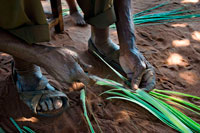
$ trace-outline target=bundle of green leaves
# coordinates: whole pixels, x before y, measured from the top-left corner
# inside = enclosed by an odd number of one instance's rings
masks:
[[[182,107],[199,115],[200,107],[194,104],[184,100],[168,95],[169,94],[179,95],[182,96],[196,99],[200,100],[200,97],[195,96],[178,92],[173,91],[161,90],[155,89],[149,93],[146,92],[140,89],[136,90],[133,90],[126,87],[126,88],[121,84],[115,81],[108,79],[102,79],[98,77],[94,76],[91,78],[96,79],[96,83],[97,85],[108,86],[114,88],[106,91],[101,94],[101,95],[106,94],[110,94],[113,96],[106,98],[109,99],[119,99],[124,100],[135,103],[136,104],[142,107],[151,113],[163,122],[174,129],[181,132],[200,132],[200,124],[199,124],[190,118],[180,111],[171,106],[168,102],[174,103],[174,104]],[[129,81],[122,75],[113,68],[94,51],[92,52],[98,56],[100,60],[101,60],[121,78],[123,82],[124,82],[129,85],[130,85]]]
[[[185,19],[197,18],[200,17],[200,14],[199,14],[196,12],[200,10],[199,9],[193,10],[187,10],[188,6],[183,6],[180,8],[175,9],[168,11],[163,11],[162,7],[163,9],[166,5],[166,8],[169,4],[170,6],[169,1],[162,3],[154,7],[140,12],[133,15],[133,21],[136,27],[137,26],[145,26],[154,25],[163,24],[180,21],[186,21]],[[116,28],[115,24],[114,24],[109,27],[114,29]],[[192,20],[187,20],[190,21]]]

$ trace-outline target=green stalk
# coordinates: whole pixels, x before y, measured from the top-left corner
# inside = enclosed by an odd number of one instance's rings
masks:
[[[69,9],[62,9],[62,12],[69,12],[71,10]]]
[[[97,81],[96,84],[99,85],[103,86],[107,86],[112,87],[117,89],[111,89],[114,90],[123,90],[125,89],[121,86],[111,84],[101,81]],[[131,89],[127,89],[125,90],[129,90]]]
[[[6,133],[1,127],[0,128],[0,133]]]
[[[23,129],[21,129],[23,133],[28,133]]]
[[[150,94],[154,94],[162,97],[167,98],[180,103],[186,105],[195,109],[200,110],[200,107],[196,105],[186,101],[182,100],[178,98],[176,98],[166,95],[158,93],[151,91]]]
[[[123,91],[120,89],[112,89],[110,90],[105,91],[98,96],[101,96],[105,94],[111,94],[113,92],[114,94],[114,92],[117,93],[117,92],[114,91]],[[122,94],[125,98],[127,95],[124,95],[121,93],[119,94]]]
[[[197,10],[183,10],[187,7],[189,7],[190,6],[185,6],[180,8],[171,10],[172,11],[168,11],[157,13],[153,13],[155,9],[159,8],[168,4],[170,2],[168,1],[163,3],[162,3],[154,7],[138,13],[134,14],[133,17],[134,24],[137,26],[146,26],[153,25],[164,24],[174,22],[178,20],[176,19],[186,19],[196,17],[200,17],[200,14],[194,14],[178,16],[176,15],[180,14],[193,12],[199,11]],[[114,24],[113,24],[109,27],[115,29],[116,29],[116,25]],[[156,24],[143,24],[146,23],[154,23],[157,22]],[[152,14],[147,14],[147,13],[151,13]],[[146,14],[148,15],[145,15]]]
[[[103,132],[100,126],[98,121],[95,116],[92,110],[92,107],[88,104],[89,111],[92,115],[99,129],[100,133],[104,133]]]
[[[150,94],[153,96],[162,100],[168,101],[174,104],[186,109],[200,116],[200,113],[196,111],[194,111],[194,110],[183,105],[178,103],[166,98],[164,98],[160,96],[154,95],[156,94]]]
[[[134,22],[136,20],[144,19],[157,18],[159,18],[166,17],[179,14],[188,13],[193,11],[191,10],[184,10],[186,11],[174,12],[171,11],[159,13],[146,15],[144,16],[134,18]]]
[[[112,96],[114,97],[109,97],[107,98],[108,100],[113,99],[119,99],[129,101],[134,103],[146,109],[147,110],[163,122],[174,129],[178,131],[182,131],[178,128],[172,123],[164,116],[163,115],[163,114],[154,108],[150,105],[144,102],[144,103],[137,101],[133,99],[122,97],[116,96]]]
[[[166,107],[162,105],[164,104],[159,103],[156,99],[152,97],[147,93],[142,90],[139,89],[135,91],[137,92],[137,93],[144,98],[144,100],[150,103],[154,106],[158,108],[164,115],[168,116],[168,117],[174,125],[175,125],[183,132],[192,133],[192,131],[183,123],[175,116],[166,108],[164,108]]]
[[[137,24],[145,23],[150,22],[155,22],[164,20],[179,19],[184,19],[189,18],[200,17],[200,14],[193,14],[191,15],[177,16],[171,16],[160,18],[151,18],[153,19],[149,18],[151,19],[138,20],[134,20],[134,23]]]
[[[118,86],[124,87],[123,86],[123,84],[121,84],[115,81],[108,79],[103,79],[105,80]]]
[[[35,131],[34,131],[28,127],[26,126],[24,126],[22,127],[30,133],[35,133]]]
[[[123,97],[127,100],[137,104],[141,106],[146,109],[159,119],[163,122],[167,124],[169,126],[175,129],[176,130],[180,131],[176,126],[171,123],[169,119],[156,109],[149,104],[145,102],[134,94],[125,89],[114,89],[106,91],[103,93],[102,94],[108,93],[106,94],[111,94],[120,96],[121,98],[119,99],[124,99],[121,97]],[[111,92],[116,90],[118,91],[120,90],[124,92],[125,94],[126,92],[126,95],[116,92]],[[106,99],[108,99],[112,98],[110,97],[108,98]]]
[[[17,128],[20,133],[24,133],[23,132],[22,130],[12,117],[9,118],[16,128]]]
[[[170,94],[173,94],[183,96],[192,98],[197,99],[199,99],[200,101],[200,97],[191,95],[189,94],[187,94],[179,92],[166,90],[161,90],[155,89],[152,91],[158,92]]]
[[[91,51],[101,60],[112,70],[113,70],[113,72],[117,74],[123,81],[127,81],[129,79],[126,78],[117,71],[110,65],[100,56],[94,51]]]
[[[135,14],[134,17],[140,16],[145,14],[153,10],[164,6],[168,4],[170,2],[168,1],[163,3],[162,3],[152,8],[150,8],[146,10]]]
[[[83,105],[84,115],[88,123],[91,133],[95,133],[95,132],[92,125],[90,120],[87,114],[87,112],[85,100],[85,90],[83,89],[82,88],[80,98],[82,102]]]
[[[154,23],[140,24],[135,24],[136,27],[140,27],[149,26],[161,25],[174,22],[174,20],[170,20],[172,21],[166,21]]]
[[[170,122],[168,118],[164,118],[167,116],[161,113],[160,115],[158,114],[156,115],[155,113],[151,112],[152,110],[156,112],[156,111],[158,112],[159,111],[151,107],[150,109],[147,109],[149,105],[149,104],[143,102],[145,101],[143,101],[146,97],[145,98],[140,96],[139,94],[135,94],[129,91],[124,88],[118,86],[114,86],[111,81],[111,84],[110,84],[106,82],[107,83],[101,83],[101,85],[108,85],[112,87],[116,88],[118,89],[112,89],[104,92],[101,94],[109,94],[116,95],[118,98],[119,99],[127,100],[135,103],[143,107],[149,111],[159,119],[163,122],[175,129],[177,130],[177,127],[172,124],[170,124]],[[198,127],[199,127],[198,123],[195,122],[191,119],[185,115],[183,114],[180,115],[182,116],[175,114],[174,115],[178,117],[176,118],[180,118],[180,120],[185,124],[189,126],[187,127],[192,127],[190,128],[196,131],[198,131]],[[122,94],[118,92],[114,92],[117,91],[121,91],[125,93],[126,94]],[[110,97],[107,99],[111,99],[114,97]],[[142,105],[138,104],[140,103],[144,104]],[[143,98],[143,100],[139,99],[142,98]],[[117,99],[116,97],[113,99]],[[137,103],[136,100],[136,98],[137,99]],[[187,124],[189,123],[190,125]],[[134,99],[135,101],[133,101]],[[180,132],[180,129],[179,130]]]
[[[117,84],[113,82],[108,81],[110,80],[105,79],[103,80],[97,80],[96,84],[101,85],[108,85],[112,87],[115,86],[119,87],[123,87],[122,84]]]
[[[164,105],[169,109],[172,111],[170,112],[173,112],[177,117],[182,119],[184,123],[185,124],[192,129],[197,132],[199,132],[200,130],[200,125],[184,114],[171,106],[164,102],[160,100],[157,100]]]
[[[69,15],[69,11],[71,10],[68,9],[62,9],[62,16],[64,16]]]
[[[149,104],[144,102],[143,100],[136,96],[136,94],[132,93],[124,88],[120,88],[122,89],[112,89],[104,92],[99,95],[108,94],[112,94],[120,96],[127,98],[136,100],[143,104],[147,106],[151,106]],[[156,112],[161,116],[164,118],[164,115],[163,117],[161,113],[159,114],[155,108],[154,110],[153,106],[151,109],[155,111],[153,112]],[[126,95],[116,92],[113,91],[121,91],[125,93]]]
[[[134,25],[138,27],[145,26],[149,26],[160,25],[174,22],[179,22],[184,20],[182,20],[178,19],[180,20],[165,20],[161,22],[154,23],[142,24],[136,24]],[[200,20],[185,20],[183,21],[185,22],[189,22],[200,21]]]

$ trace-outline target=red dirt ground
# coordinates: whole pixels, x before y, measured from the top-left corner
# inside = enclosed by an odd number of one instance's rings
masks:
[[[195,95],[200,96],[200,25],[198,21],[191,21],[189,22],[179,22],[160,25],[140,27],[136,27],[136,32],[137,44],[140,50],[156,69],[157,79],[156,89],[161,89],[174,90]],[[84,117],[80,98],[80,84],[75,84],[69,90],[57,83],[49,76],[51,82],[68,94],[71,107],[61,115],[55,118],[49,118],[39,117],[33,114],[25,104],[21,101],[19,99],[15,86],[10,76],[11,72],[10,65],[12,58],[8,55],[0,52],[0,126],[8,132],[17,132],[17,130],[9,120],[9,117],[13,117],[20,126],[27,126],[37,132],[58,133],[71,133],[75,132],[82,133],[86,133],[90,131]],[[103,132],[108,133],[119,133],[148,132],[162,133],[177,132],[164,124],[159,120],[142,108],[134,104],[128,102],[117,100],[107,101],[105,96],[99,96],[99,94],[107,89],[106,87],[92,86],[87,88],[87,101]],[[52,39],[49,45],[62,46],[72,46],[80,50],[81,57],[89,64],[93,65],[93,69],[91,73],[99,76],[103,78],[110,78],[119,81],[116,75],[100,61],[87,52],[87,41],[90,35],[90,27],[78,27],[73,24],[68,16],[64,18],[65,24],[65,30],[63,34],[52,34]],[[165,1],[163,0],[133,0],[132,5],[134,13],[147,9]],[[180,7],[182,0],[172,0],[168,9],[172,9],[175,7]],[[187,111],[180,109],[196,121],[200,124],[200,117]],[[90,112],[89,116],[96,132],[100,132]],[[115,30],[111,30],[111,35],[114,41],[117,42],[117,35]],[[194,8],[199,6],[200,2],[193,4]],[[190,2],[190,0],[184,0],[184,2]],[[185,3],[186,5],[192,3]]]

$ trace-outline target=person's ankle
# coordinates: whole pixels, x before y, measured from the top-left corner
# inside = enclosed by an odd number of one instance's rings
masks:
[[[102,54],[107,55],[118,50],[119,50],[119,46],[116,44],[109,38],[103,41],[101,40],[102,41],[98,41],[94,39],[91,37],[91,39],[96,48],[97,48]]]
[[[36,64],[41,67],[43,67],[43,68],[47,66],[47,64],[51,63],[52,61],[52,57],[54,57],[53,54],[57,49],[60,49],[57,47],[43,46],[39,48],[38,47],[38,52],[35,56],[35,60],[38,62],[34,64]]]
[[[33,67],[35,68],[32,68],[24,70],[20,70],[16,69],[17,79],[17,85],[18,91],[22,92],[23,91],[33,91],[37,88],[42,77],[42,73],[41,72],[40,67],[36,66]]]
[[[110,39],[109,34],[109,27],[103,28],[99,28],[92,26],[91,29],[91,39],[93,43],[94,45],[95,43],[96,48],[103,54],[107,55],[117,50],[119,50],[119,46],[117,45]]]

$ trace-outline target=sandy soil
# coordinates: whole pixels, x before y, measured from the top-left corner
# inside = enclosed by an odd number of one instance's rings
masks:
[[[157,89],[161,89],[174,90],[195,95],[200,96],[200,27],[199,22],[194,21],[192,22],[181,22],[152,26],[140,27],[136,27],[136,32],[137,44],[139,48],[145,56],[153,65],[156,69],[157,79]],[[0,52],[0,126],[8,132],[17,132],[17,130],[9,120],[9,117],[13,117],[20,126],[27,126],[38,132],[71,133],[75,132],[86,133],[90,131],[84,117],[80,98],[80,84],[75,84],[69,89],[59,85],[49,75],[50,82],[58,88],[67,93],[70,99],[70,105],[72,106],[61,115],[55,118],[45,118],[34,115],[24,103],[20,101],[14,84],[10,75],[11,73],[10,64],[12,60],[11,56]],[[122,101],[116,100],[109,101],[105,100],[106,96],[98,96],[99,94],[108,89],[106,87],[92,86],[87,89],[87,101],[90,109],[94,114],[103,132],[108,133],[112,133],[154,132],[158,133],[171,132],[177,132],[164,124],[152,115],[140,107],[134,104]],[[52,34],[52,40],[48,45],[63,46],[72,46],[80,50],[81,57],[89,64],[93,65],[93,69],[91,73],[95,74],[103,78],[110,78],[119,81],[119,80],[115,74],[101,62],[87,52],[87,41],[90,35],[90,27],[77,27],[71,22],[68,16],[64,18],[65,24],[65,30],[63,34]],[[165,1],[163,0],[133,0],[132,4],[134,13],[144,10]],[[171,0],[169,8],[180,7],[182,1],[178,0]],[[200,117],[181,109],[182,111],[195,120],[200,123]],[[98,127],[90,112],[89,114],[90,118],[96,132],[99,132]],[[117,43],[117,35],[115,30],[111,30],[111,35],[114,41]],[[192,3],[184,3],[188,5]],[[183,2],[189,2],[189,0],[185,1]]]

